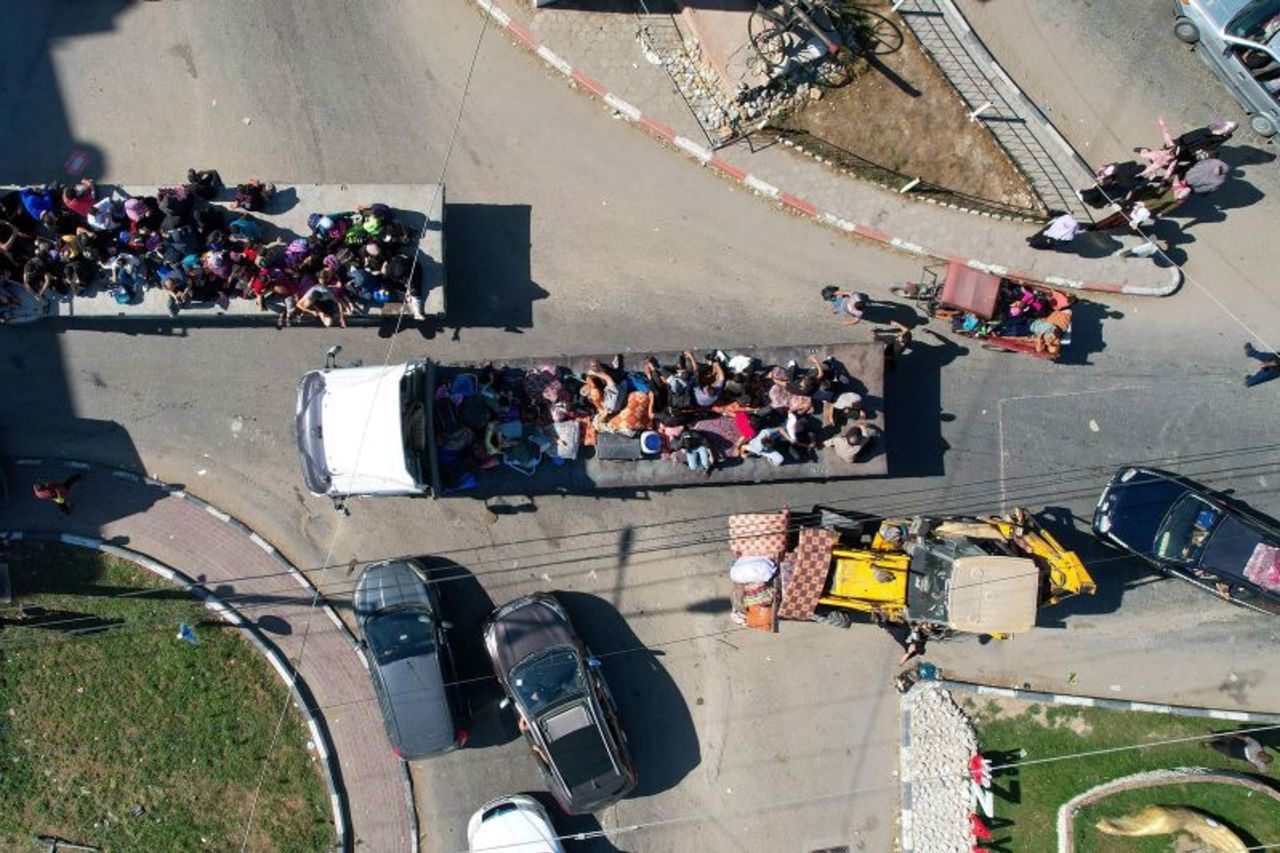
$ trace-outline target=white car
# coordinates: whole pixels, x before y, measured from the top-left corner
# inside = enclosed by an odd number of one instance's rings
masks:
[[[564,853],[564,849],[557,837],[545,810],[536,800],[524,795],[511,795],[492,800],[474,813],[468,823],[467,836],[471,853],[490,851],[497,853]]]

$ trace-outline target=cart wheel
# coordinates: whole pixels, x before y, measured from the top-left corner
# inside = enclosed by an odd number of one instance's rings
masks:
[[[796,38],[781,18],[770,10],[758,9],[748,18],[748,32],[749,40],[758,56],[764,64],[768,72],[773,72],[779,69],[790,53],[794,51]]]
[[[884,15],[866,8],[861,4],[845,2],[841,4],[841,10],[844,15],[852,17],[857,21],[859,42],[865,50],[877,56],[882,56],[895,53],[902,48],[904,41],[903,32],[895,23]]]
[[[846,629],[850,627],[853,623],[853,615],[848,611],[833,609],[826,609],[826,610],[815,612],[812,618],[813,621],[839,628]]]

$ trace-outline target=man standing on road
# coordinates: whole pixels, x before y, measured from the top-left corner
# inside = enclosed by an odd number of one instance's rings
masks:
[[[65,517],[71,514],[71,508],[68,501],[68,494],[70,489],[77,481],[83,477],[83,473],[75,473],[63,482],[47,481],[39,481],[33,484],[33,493],[36,498],[42,500],[51,500]]]

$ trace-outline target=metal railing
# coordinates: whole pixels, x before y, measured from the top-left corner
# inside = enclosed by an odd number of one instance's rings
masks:
[[[824,161],[829,161],[833,167],[864,181],[881,184],[906,196],[932,200],[955,209],[1034,222],[1045,222],[1048,211],[1041,206],[1021,207],[955,190],[884,166],[802,129],[782,126],[770,120],[750,134],[751,140],[765,140],[784,143]]]
[[[754,139],[764,139],[791,145],[824,161],[829,161],[831,165],[860,179],[879,184],[906,195],[922,199],[931,199],[937,203],[958,209],[1033,222],[1046,221],[1048,211],[1039,204],[1033,207],[1021,207],[977,196],[929,182],[919,177],[896,171],[814,135],[806,130],[784,126],[775,119],[761,126],[750,135]]]

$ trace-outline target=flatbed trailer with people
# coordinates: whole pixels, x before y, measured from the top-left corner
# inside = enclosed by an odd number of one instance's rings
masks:
[[[20,323],[50,318],[65,326],[88,326],[132,320],[165,321],[186,325],[250,324],[277,325],[381,323],[392,317],[399,324],[440,322],[445,315],[444,185],[273,185],[256,180],[226,187],[215,171],[190,171],[187,181],[169,186],[102,185],[91,182],[0,188],[0,322]]]
[[[821,481],[887,474],[883,437],[884,343],[851,344],[592,357],[531,358],[491,364],[448,364],[426,359],[379,367],[328,367],[305,373],[298,386],[296,433],[304,479],[311,492],[341,501],[354,496],[468,495],[477,497],[667,488],[711,484],[795,480]]]

